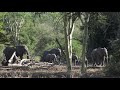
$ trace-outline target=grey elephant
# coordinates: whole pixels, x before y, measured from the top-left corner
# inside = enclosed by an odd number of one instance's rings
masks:
[[[18,45],[20,46],[16,46],[16,56],[19,57],[20,57],[21,61],[23,59],[23,55],[26,54],[27,55],[27,59],[29,59],[29,56],[28,47],[24,45]]]
[[[88,65],[88,60],[85,56],[85,64],[87,68]]]
[[[52,54],[55,54],[57,57],[57,61],[60,65],[61,53],[61,49],[57,48],[54,48],[50,50],[51,55]]]
[[[6,47],[3,51],[4,58],[2,62],[1,61],[3,67],[4,66],[8,66],[9,61],[8,61],[11,57],[15,51],[16,49],[13,47]],[[13,64],[16,60],[16,58],[14,57],[12,62]]]
[[[44,57],[45,62],[54,63],[58,60],[56,60],[57,58],[55,54],[47,54],[45,58]]]
[[[56,64],[59,64],[56,54],[51,54],[50,51],[44,51],[43,55],[40,61],[41,62],[48,62]]]
[[[20,57],[21,61],[23,59],[23,55],[26,54],[27,54],[27,59],[29,59],[28,48],[26,46],[20,45],[21,46],[11,47],[10,46],[6,47],[3,51],[4,59],[2,62],[3,67],[4,66],[8,66],[9,60],[12,56],[14,52],[16,52],[16,56],[19,57]],[[17,60],[14,55],[12,62],[10,63],[13,63]]]
[[[45,60],[47,55],[50,54],[50,51],[46,50],[47,51],[44,51],[40,61],[42,62],[46,62],[46,60]]]
[[[56,61],[55,62],[57,62],[58,65],[60,63],[60,57],[61,57],[61,49],[58,48],[54,48],[50,50],[46,50],[46,51],[44,51],[43,56],[42,56],[40,61],[42,61],[42,62],[49,62],[46,60],[46,57],[47,57],[47,59],[49,59],[48,56],[50,56],[50,54],[56,56],[56,59],[55,59]],[[49,55],[48,54],[49,54]],[[48,56],[47,55],[48,55]]]
[[[72,62],[75,66],[76,64],[76,63],[78,60],[78,56],[74,54],[72,54]]]
[[[61,56],[61,49],[57,48],[54,48],[50,50],[51,55],[52,54],[55,54],[57,56]]]
[[[94,49],[93,50],[91,53],[91,57],[93,62],[93,66],[96,66],[96,63],[98,65],[102,65],[103,66],[105,62],[107,65],[108,61],[108,52],[106,48],[105,47],[103,48],[99,48],[101,47]]]

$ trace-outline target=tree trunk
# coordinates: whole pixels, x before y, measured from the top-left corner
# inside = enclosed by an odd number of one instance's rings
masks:
[[[83,21],[81,17],[80,16],[81,21],[84,26],[84,30],[83,41],[83,46],[82,57],[82,61],[81,74],[84,74],[86,71],[85,65],[86,53],[87,44],[88,36],[88,25],[89,19],[89,15],[86,11],[86,13],[84,13],[84,19]]]
[[[87,43],[88,33],[88,27],[86,22],[85,26],[83,39],[83,45],[82,58],[82,63],[81,72],[83,75],[86,71],[85,64],[86,52]]]
[[[66,57],[65,52],[64,52],[62,47],[58,39],[56,37],[56,41],[60,48],[62,53],[63,53],[63,57],[65,58]]]
[[[72,37],[74,29],[74,22],[72,17],[72,13],[70,13],[70,16],[68,20],[67,13],[64,13],[64,26],[65,40],[65,47],[66,55],[67,67],[68,77],[71,77],[72,63]]]
[[[67,15],[65,13],[64,20],[64,26],[65,40],[65,49],[66,53],[65,51],[66,55],[67,66],[68,78],[71,72],[71,66],[69,56],[70,58],[69,53],[69,39],[67,25]]]

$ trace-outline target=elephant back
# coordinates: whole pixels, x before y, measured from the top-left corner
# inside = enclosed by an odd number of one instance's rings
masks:
[[[18,55],[25,54],[26,54],[28,50],[27,46],[21,45],[17,46],[16,47],[16,52]]]
[[[61,49],[57,48],[54,48],[50,50],[51,55],[52,54],[55,54],[57,56],[61,56]]]

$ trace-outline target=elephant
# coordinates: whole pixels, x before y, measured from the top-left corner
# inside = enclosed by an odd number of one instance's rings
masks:
[[[94,49],[93,50],[91,53],[91,57],[93,62],[93,66],[97,66],[94,64],[100,65],[100,63],[103,67],[105,61],[106,65],[108,62],[108,52],[106,48],[105,47],[103,48],[99,48],[101,47]]]
[[[61,56],[61,49],[57,48],[54,48],[50,50],[51,55],[52,54],[55,54],[57,56]]]
[[[88,60],[85,56],[85,64],[87,68],[88,65]]]
[[[50,50],[50,51],[51,54],[55,54],[57,57],[58,62],[60,63],[61,53],[61,49],[57,48],[54,48]]]
[[[45,58],[49,53],[50,55],[50,51],[47,51],[47,50],[43,52],[43,56],[42,56],[40,61],[42,62],[46,62],[45,59]]]
[[[48,60],[50,58],[47,57],[51,55],[50,54],[55,56],[56,57],[55,61],[56,59],[55,63],[56,61],[59,65],[60,61],[61,53],[61,49],[57,48],[52,48],[54,49],[44,51],[43,55],[40,61],[44,62],[48,62],[48,61],[47,59],[46,61],[46,56]],[[49,55],[48,56],[48,54],[49,54]]]
[[[57,48],[52,48],[54,49],[44,51],[43,54],[43,56],[42,56],[40,61],[43,62],[49,62],[50,58],[52,57],[56,58],[54,60],[56,61],[53,61],[57,64],[61,63],[60,62],[61,53],[61,49]],[[47,59],[48,59],[48,60],[47,61]],[[50,62],[51,62],[51,61],[50,60]]]
[[[8,61],[16,50],[15,49],[14,47],[7,47],[3,50],[4,60],[2,62],[3,67],[4,66],[8,66],[9,61]],[[13,63],[16,61],[16,60],[14,56],[12,64]]]
[[[2,62],[3,67],[4,66],[8,66],[9,60],[12,56],[14,52],[16,52],[16,56],[19,57],[20,57],[21,61],[23,59],[23,55],[26,54],[27,54],[27,59],[29,59],[28,48],[26,46],[21,45],[14,47],[9,47],[11,46],[6,47],[3,51],[3,54],[5,58],[4,59]],[[12,62],[11,61],[12,64],[15,63],[16,59],[17,60],[15,56],[14,55]]]
[[[56,60],[57,58],[55,54],[47,54],[45,58],[44,59],[45,61],[50,63],[54,63],[58,60]]]
[[[75,66],[76,64],[76,63],[78,60],[78,56],[74,54],[72,54],[72,62]]]
[[[27,46],[23,45],[20,45],[16,46],[16,56],[20,57],[21,61],[23,59],[23,55],[26,54],[27,54],[27,59],[29,59],[29,55]]]
[[[76,61],[77,66],[78,65],[82,65],[82,61],[83,63],[82,59],[80,59]],[[85,61],[84,62],[86,68],[88,65],[88,60],[85,56]]]

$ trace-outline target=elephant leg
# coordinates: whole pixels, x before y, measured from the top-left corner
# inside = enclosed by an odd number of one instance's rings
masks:
[[[101,61],[101,66],[104,66],[104,57]]]
[[[106,57],[104,63],[105,61],[105,65],[109,64],[108,63],[108,59]]]
[[[86,68],[88,64],[88,63],[86,60],[85,62]]]
[[[27,56],[27,59],[29,59],[29,56]]]
[[[23,55],[21,55],[20,57],[21,61],[23,59]]]
[[[93,67],[96,66],[95,63],[95,61],[93,61]]]
[[[54,56],[51,60],[51,63],[54,63],[56,60]]]
[[[104,65],[104,61],[100,62],[103,63],[101,65],[103,66]]]
[[[52,63],[52,60],[51,55],[48,60],[49,63]]]
[[[55,59],[56,64],[60,65],[58,64],[60,64],[60,59],[58,55]]]
[[[93,56],[92,54],[92,56],[93,68],[95,65],[95,60]]]
[[[102,64],[102,66],[104,66],[105,58],[106,57],[103,57],[101,62]]]
[[[93,67],[97,65],[95,65],[96,63],[96,59],[92,57],[93,65]]]
[[[29,53],[27,53],[27,59],[29,59]]]
[[[56,59],[58,63],[59,66],[61,61],[60,56],[58,56],[57,55]],[[57,57],[58,57],[58,58],[57,59]]]

